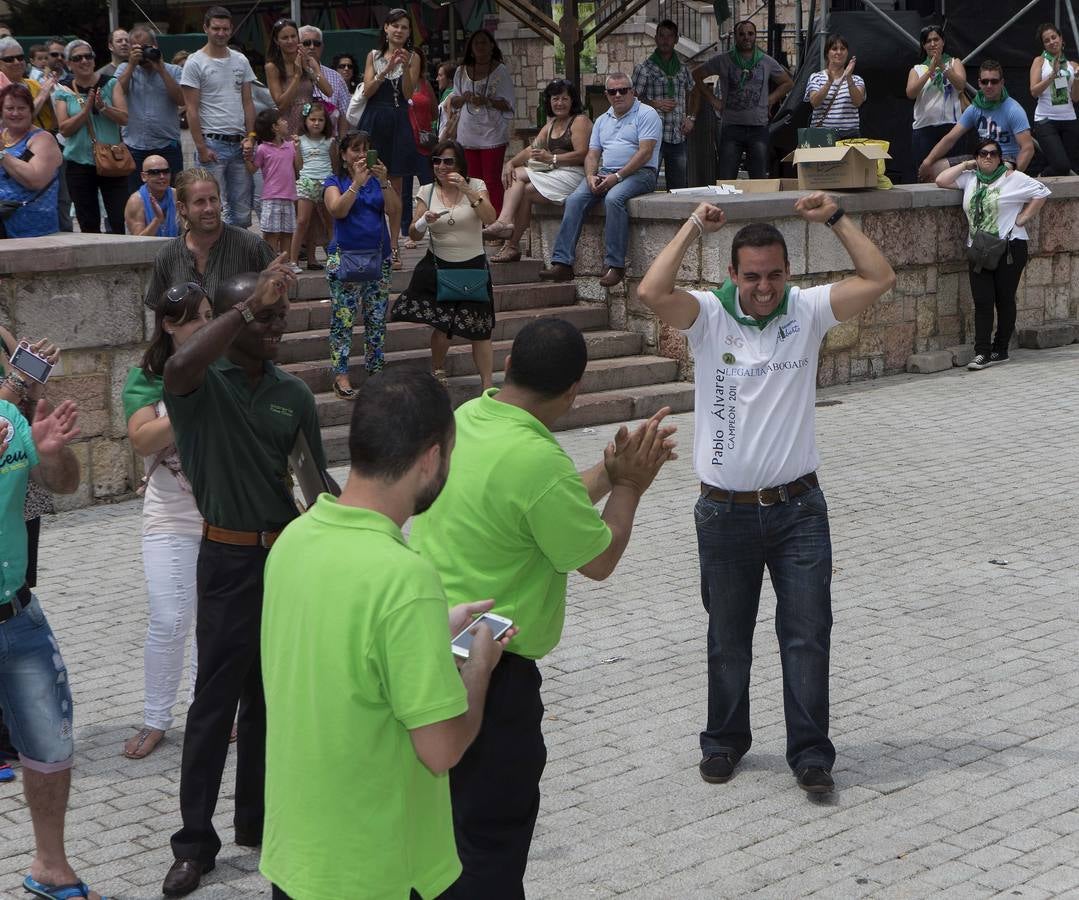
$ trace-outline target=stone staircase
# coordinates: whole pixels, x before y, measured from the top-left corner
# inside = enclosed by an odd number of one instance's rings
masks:
[[[580,393],[573,409],[557,425],[564,429],[645,418],[666,404],[679,413],[693,408],[693,384],[677,381],[676,361],[643,353],[643,337],[633,332],[611,329],[605,307],[578,303],[574,283],[540,283],[537,274],[543,263],[538,260],[523,260],[518,263],[493,266],[497,318],[493,337],[495,384],[502,382],[504,361],[516,335],[529,321],[541,316],[556,316],[572,322],[584,332],[590,357]],[[287,332],[282,340],[278,363],[306,382],[315,394],[328,461],[334,463],[347,460],[347,433],[352,404],[333,395],[328,360],[329,301],[326,280],[320,271],[300,274],[295,298],[291,304]],[[387,366],[407,365],[428,369],[430,329],[425,326],[391,322],[388,327],[385,348]],[[455,406],[479,395],[480,383],[468,342],[455,338],[446,362],[451,397]],[[361,389],[364,381],[362,327],[355,327],[350,373],[353,385]],[[401,250],[406,270],[394,273],[391,297],[404,289],[421,252]]]

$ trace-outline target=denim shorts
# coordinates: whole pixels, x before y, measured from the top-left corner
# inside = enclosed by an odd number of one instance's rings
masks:
[[[57,643],[36,595],[30,604],[14,617],[0,624],[0,705],[5,725],[25,767],[46,773],[70,768],[73,758],[73,710],[67,670]]]

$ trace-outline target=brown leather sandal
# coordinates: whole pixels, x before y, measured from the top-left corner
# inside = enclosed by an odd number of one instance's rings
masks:
[[[123,756],[129,759],[142,759],[150,755],[165,736],[165,731],[144,726],[124,743]]]
[[[495,263],[509,263],[519,261],[522,256],[520,249],[512,246],[506,243],[495,256],[490,258],[490,262]]]

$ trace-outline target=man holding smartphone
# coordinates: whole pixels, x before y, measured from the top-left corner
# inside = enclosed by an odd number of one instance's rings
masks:
[[[549,430],[573,405],[587,361],[587,344],[577,327],[563,320],[546,318],[528,324],[514,339],[502,389],[492,389],[456,410],[457,440],[447,486],[428,511],[414,520],[410,542],[439,572],[451,604],[479,597],[494,597],[494,612],[512,620],[522,633],[509,644],[492,676],[480,734],[450,774],[455,832],[464,873],[445,896],[462,900],[513,900],[524,897],[523,880],[540,800],[539,783],[546,762],[538,661],[560,642],[565,612],[567,573],[574,570],[599,581],[610,576],[627,546],[639,500],[672,452],[671,429],[660,425],[670,409],[664,408],[631,434],[623,425],[598,464],[580,474]],[[602,516],[592,505],[609,494]]]
[[[454,418],[447,393],[429,373],[392,368],[367,383],[354,404],[349,437],[351,469],[340,498],[324,493],[306,514],[288,526],[268,557],[262,628],[262,654],[267,713],[266,827],[260,870],[274,885],[274,898],[437,897],[462,871],[455,849],[447,769],[456,764],[480,728],[490,674],[515,628],[497,643],[484,623],[475,626],[468,658],[456,670],[449,642],[476,615],[491,609],[492,600],[462,604],[449,610],[438,572],[408,546],[400,530],[408,518],[427,509],[445,485],[454,443]],[[302,772],[302,790],[297,790],[296,772]]]

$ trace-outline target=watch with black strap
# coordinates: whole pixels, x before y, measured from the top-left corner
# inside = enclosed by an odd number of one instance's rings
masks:
[[[846,213],[842,207],[838,207],[835,212],[824,222],[831,229]]]

